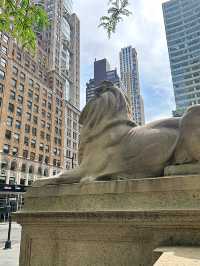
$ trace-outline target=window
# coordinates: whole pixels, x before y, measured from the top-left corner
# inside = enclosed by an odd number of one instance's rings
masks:
[[[4,85],[0,83],[0,93],[3,93],[4,87]]]
[[[46,116],[46,112],[43,108],[42,111],[42,115],[44,119]]]
[[[16,94],[14,91],[11,91],[10,94],[10,98],[11,100],[15,100]]]
[[[8,154],[10,149],[10,145],[6,144],[4,144],[3,148],[3,152],[4,154]]]
[[[35,116],[33,116],[33,120],[34,124],[37,124],[38,122],[38,118]]]
[[[27,103],[28,110],[29,108],[31,111],[32,107],[32,103],[33,102],[29,101]]]
[[[40,108],[36,105],[34,105],[33,110],[35,113],[38,113],[39,109]]]
[[[47,118],[50,119],[51,119],[51,113],[47,113]]]
[[[49,141],[50,141],[50,135],[48,134],[46,134],[46,140]]]
[[[8,40],[9,40],[8,36],[4,34],[2,34],[2,38],[5,43],[8,44]]]
[[[11,138],[11,131],[10,130],[6,130],[5,134],[5,138],[10,140]]]
[[[39,162],[43,162],[43,155],[40,154],[39,157]]]
[[[1,48],[1,52],[6,55],[7,55],[7,48],[6,47],[2,45]]]
[[[30,133],[30,125],[26,124],[25,127],[25,133],[28,133],[26,134]]]
[[[43,119],[41,122],[41,127],[44,128],[45,128],[45,121]]]
[[[7,60],[3,58],[0,58],[0,65],[5,68],[7,64]]]
[[[25,59],[25,66],[28,67],[29,67],[30,63],[31,62],[27,59]]]
[[[32,152],[30,154],[30,158],[31,160],[35,160],[36,154]]]
[[[73,133],[73,139],[76,140],[77,139],[77,135],[74,131]]]
[[[34,83],[32,79],[29,79],[29,86],[33,87]]]
[[[4,80],[5,76],[5,72],[0,69],[0,80]]]
[[[46,96],[47,96],[47,90],[45,89],[43,89],[43,95]]]
[[[27,147],[29,144],[29,139],[30,138],[26,137],[24,139],[24,143]]]
[[[51,124],[47,123],[47,129],[50,130],[51,128]]]
[[[40,132],[40,136],[43,140],[44,139],[44,135],[45,135],[43,131]]]
[[[13,156],[17,156],[18,152],[18,148],[17,147],[13,147],[13,151],[12,152]]]
[[[34,72],[35,72],[36,68],[35,64],[32,64],[31,70]]]
[[[23,93],[24,91],[24,85],[20,83],[19,86],[19,91]]]
[[[22,128],[21,127],[21,122],[17,120],[16,121],[15,127],[18,129]]]
[[[43,151],[44,149],[44,144],[42,143],[40,143],[39,147],[40,151]]]
[[[48,102],[48,109],[51,110],[51,103]]]
[[[14,133],[13,136],[14,140],[17,142],[19,142],[20,135],[18,133]]]
[[[17,83],[18,82],[14,79],[12,79],[11,81],[11,85],[15,90]]]
[[[22,71],[20,74],[20,79],[24,81],[26,77],[24,73]]]
[[[46,107],[46,100],[43,99],[42,104],[43,107]]]
[[[45,156],[45,163],[48,164],[49,162],[49,157]],[[47,175],[48,177],[48,174]]]
[[[39,102],[39,95],[36,94],[34,97],[34,100],[37,102]]]
[[[17,116],[22,116],[22,108],[21,107],[17,107],[17,113],[16,111]]]
[[[49,145],[45,145],[45,151],[48,152],[49,152]]]
[[[21,61],[21,54],[18,50],[17,54],[16,59],[17,57],[17,60]]]
[[[13,75],[17,76],[18,74],[18,68],[14,66],[13,67],[12,71]]]
[[[8,111],[12,113],[14,112],[14,104],[9,103],[8,107]]]
[[[32,135],[35,136],[37,135],[37,129],[36,128],[32,128]]]
[[[31,113],[26,113],[26,117],[28,121],[31,121]]]
[[[32,139],[31,142],[31,146],[32,148],[36,148],[36,140]]]
[[[13,118],[11,117],[7,117],[7,126],[10,126],[11,127],[13,123]]]
[[[28,157],[28,150],[23,150],[23,158],[27,159]]]
[[[33,98],[33,91],[31,90],[29,90],[28,93],[29,98]]]
[[[35,90],[39,91],[40,89],[40,85],[36,83],[35,86]]]
[[[18,95],[18,101],[21,105],[23,102],[23,97],[20,95]]]

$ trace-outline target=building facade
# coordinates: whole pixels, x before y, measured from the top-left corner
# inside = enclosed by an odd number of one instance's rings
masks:
[[[182,114],[189,105],[200,104],[200,18],[200,0],[171,0],[163,4],[163,10],[166,33],[170,63],[173,83],[176,106],[176,110],[173,114],[177,116],[182,115]]]
[[[145,121],[144,114],[144,108],[143,99],[140,90],[138,63],[138,62],[136,49],[130,46],[128,47],[122,48],[120,52],[120,68],[121,80],[124,87],[132,108],[133,118],[139,126],[140,125],[144,125]]]
[[[52,75],[52,73],[48,72],[45,64],[46,60],[46,54],[38,50],[37,59],[33,59],[28,53],[22,52],[14,42],[6,34],[1,34],[1,59],[5,64],[0,64],[0,83],[1,91],[0,100],[1,104],[0,111],[0,120],[2,135],[0,142],[1,183],[14,184],[29,185],[37,178],[43,176],[48,176],[57,173],[62,169],[63,161],[63,153],[62,148],[64,137],[64,122],[63,115],[64,109],[62,104],[63,94],[63,81],[61,77]],[[6,37],[7,43],[5,42]]]
[[[73,105],[69,102],[66,102],[65,107],[65,126],[66,124],[64,136],[65,134],[64,149],[64,168],[68,170],[73,169],[78,166],[78,148],[80,136],[80,126],[79,124],[80,110]]]
[[[95,58],[94,67],[94,78],[89,80],[89,81],[86,85],[86,102],[87,102],[95,96],[95,90],[99,85],[101,82],[106,81],[111,81],[115,86],[120,87],[120,79],[117,73],[117,71],[116,69],[112,70],[110,70],[110,65],[107,59],[97,60]]]
[[[79,44],[73,42],[79,41],[79,21],[76,15],[71,13],[72,2],[68,0],[47,1],[41,1],[47,11],[50,22],[50,27],[43,32],[38,34],[38,47],[35,56],[21,50],[16,44],[8,35],[1,33],[0,38],[0,123],[2,135],[0,142],[0,184],[21,185],[31,185],[33,181],[40,177],[58,174],[61,170],[66,169],[65,151],[66,141],[66,129],[70,127],[67,123],[66,117],[66,113],[69,108],[76,109],[74,117],[78,122],[80,95],[80,67]],[[77,153],[78,145],[72,144],[72,152],[74,159],[74,165],[77,165]],[[71,140],[77,144],[78,138],[73,141],[73,136],[75,136],[72,131]],[[77,136],[78,134],[79,126],[77,126]]]

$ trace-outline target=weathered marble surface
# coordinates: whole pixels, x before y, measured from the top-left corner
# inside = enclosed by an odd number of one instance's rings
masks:
[[[155,264],[154,266],[199,266],[200,264],[200,247],[182,247],[178,246],[180,247],[163,247],[156,249],[156,252],[161,252],[163,253],[159,259]]]
[[[198,163],[192,163],[194,164],[189,164],[175,165],[171,165],[165,168],[164,171],[164,175],[167,176],[184,175],[200,175],[200,164]]]
[[[35,184],[26,194],[24,210],[16,215],[16,219],[22,226],[22,236],[20,262],[20,266],[127,266],[152,266],[161,255],[153,251],[160,246],[200,245],[200,176],[179,176],[162,178],[101,182],[94,182],[87,184],[76,184],[68,185],[64,184],[50,185],[39,187]]]

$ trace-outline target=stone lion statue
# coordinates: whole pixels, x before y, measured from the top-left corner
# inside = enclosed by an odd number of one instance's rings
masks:
[[[45,184],[60,183],[73,183],[91,181],[97,181],[119,179],[128,179],[158,177],[163,176],[165,167],[169,165],[183,164],[200,161],[200,106],[193,106],[188,109],[182,118],[172,118],[156,121],[143,126],[138,126],[131,118],[130,108],[128,100],[122,91],[115,87],[109,82],[103,82],[100,87],[96,89],[96,97],[87,104],[83,110],[80,117],[81,130],[79,150],[79,167],[73,170],[64,172],[53,178],[42,179],[36,182],[41,182]]]

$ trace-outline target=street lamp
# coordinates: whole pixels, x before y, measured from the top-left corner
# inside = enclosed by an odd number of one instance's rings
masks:
[[[12,220],[11,215],[11,206],[7,206],[9,217],[9,221],[8,236],[7,241],[5,243],[5,248],[3,249],[11,249],[11,239],[10,241],[11,227]]]

